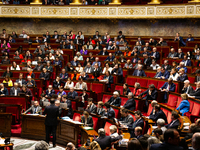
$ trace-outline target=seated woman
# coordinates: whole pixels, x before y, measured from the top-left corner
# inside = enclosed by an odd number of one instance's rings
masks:
[[[15,59],[23,59],[23,55],[18,53],[20,52],[16,50],[15,55],[12,57]]]
[[[112,71],[112,66],[111,68],[109,63],[106,63],[102,73],[105,74],[107,70],[108,71],[111,73]]]
[[[123,85],[123,91],[122,95],[128,95],[129,92],[131,92],[129,88],[128,89],[128,85],[129,84],[125,83]]]
[[[12,65],[10,70],[20,70],[20,69],[19,65],[15,64],[17,63],[13,61]]]
[[[133,93],[134,96],[136,97],[142,93],[141,87],[140,84],[141,83],[135,82]]]
[[[78,73],[79,73],[83,72],[83,68],[80,63],[77,64],[79,65],[75,68]]]
[[[10,44],[4,39],[2,45],[1,43],[1,48],[5,48],[7,46],[9,48],[11,48]]]
[[[4,80],[3,79],[3,83],[8,83],[8,86],[13,86],[13,83],[9,76],[6,76]]]
[[[82,46],[82,49],[80,51],[81,55],[87,55],[88,53],[87,49],[86,51],[86,46]]]
[[[109,136],[112,138],[118,137],[119,135],[117,132],[117,127],[114,125],[112,125],[109,127],[111,135]]]
[[[85,101],[89,100],[88,99],[88,96],[87,91],[84,87],[83,90],[83,91],[80,95],[78,95],[82,97],[81,106],[79,107],[84,107],[85,105]]]
[[[55,60],[55,58],[52,53],[49,53],[49,60]]]
[[[111,88],[111,84],[113,84],[113,76],[111,76],[109,71],[107,71],[106,70],[105,75],[103,79],[108,81],[106,81],[107,88]]]
[[[188,96],[185,92],[184,94],[181,94],[182,101],[181,102],[177,108],[175,109],[178,110],[182,115],[182,116],[187,112],[188,112],[190,108],[190,104],[188,100]]]
[[[76,55],[78,60],[83,60],[83,57],[80,52],[77,52]]]
[[[48,70],[46,71],[53,72],[53,67],[51,66],[51,62],[49,61],[47,61],[47,66],[45,68]]]
[[[103,108],[104,104],[102,101],[99,101],[97,105],[97,115],[101,115],[99,116],[103,117],[105,113],[105,109]]]
[[[90,41],[88,41],[85,46],[87,50],[88,49],[93,49],[93,47],[90,43]]]
[[[68,78],[66,83],[65,84],[64,89],[69,89],[74,87],[74,82],[70,79],[72,78]]]
[[[13,77],[13,73],[11,72],[9,67],[8,66],[6,70],[3,74],[2,77],[7,77],[5,76],[12,77]]]
[[[95,47],[94,45],[94,50],[102,50],[102,46],[100,45],[99,41],[97,41]]]
[[[81,121],[83,124],[83,126],[88,127],[93,127],[93,122],[92,115],[91,117],[87,111],[84,111],[83,114],[82,118],[81,116]]]

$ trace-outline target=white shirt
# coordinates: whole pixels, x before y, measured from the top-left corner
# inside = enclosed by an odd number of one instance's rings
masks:
[[[177,81],[177,80],[179,76],[179,74],[177,72],[174,77],[174,75],[171,75],[168,77],[173,79],[173,81]]]
[[[20,68],[18,64],[16,67],[16,70],[20,70]],[[15,70],[12,65],[10,70]]]
[[[71,82],[71,84],[67,84],[67,81],[64,87],[67,88],[73,88],[74,86],[74,82]]]
[[[15,88],[15,92],[14,96],[17,96],[17,90]]]
[[[27,34],[20,34],[20,37],[25,38],[27,38]]]
[[[111,74],[112,71],[112,68],[110,66],[108,70]],[[106,70],[106,68],[105,66],[102,73],[105,74]]]
[[[158,67],[160,67],[158,64],[154,65],[152,64],[149,66],[153,68],[153,70],[157,70]]]
[[[21,84],[19,85],[22,86],[22,80],[18,80],[20,81],[17,83]]]

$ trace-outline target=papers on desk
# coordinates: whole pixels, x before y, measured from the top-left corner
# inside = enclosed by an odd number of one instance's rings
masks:
[[[189,123],[183,123],[183,126],[189,126],[191,124]]]
[[[27,115],[34,116],[38,116],[40,114],[25,114]]]
[[[91,127],[82,127],[86,130],[93,130],[93,128]]]
[[[148,119],[149,119],[149,116],[144,116]]]
[[[63,117],[60,118],[66,121],[68,121],[75,124],[82,125],[84,124],[78,121],[74,121],[67,116]]]
[[[189,126],[186,126],[182,128],[185,130],[189,130]]]
[[[101,80],[98,82],[107,82],[109,80]]]
[[[4,143],[5,139],[0,139],[0,144],[5,144],[5,141]]]
[[[126,147],[128,145],[129,139],[123,139],[119,141],[119,146],[122,147]]]

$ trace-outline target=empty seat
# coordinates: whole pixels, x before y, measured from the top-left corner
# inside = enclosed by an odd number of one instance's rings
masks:
[[[81,122],[81,115],[78,113],[74,113],[73,115],[73,119],[74,121],[78,121]]]
[[[168,106],[176,108],[175,107],[176,105],[178,100],[178,96],[170,94],[169,95],[169,96],[167,104]]]

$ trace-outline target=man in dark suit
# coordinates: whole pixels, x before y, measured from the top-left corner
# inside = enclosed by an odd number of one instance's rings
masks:
[[[150,46],[149,47],[149,43],[145,43],[145,45],[142,49],[143,51],[145,47],[148,51],[151,51],[152,50]]]
[[[41,42],[37,36],[36,39],[32,42],[35,43],[41,43]]]
[[[133,95],[132,91],[131,93],[130,91],[128,94],[128,99],[124,105],[123,107],[127,109],[132,111],[135,110],[135,101]]]
[[[152,144],[149,150],[183,150],[183,148],[179,146],[180,136],[178,131],[173,129],[169,129],[165,131],[164,134],[164,142],[162,143],[156,144]]]
[[[159,79],[168,79],[170,75],[170,72],[164,68],[161,68],[160,74],[156,77]]]
[[[53,34],[52,38],[57,39],[59,38],[58,32],[56,31],[54,31],[54,36]]]
[[[78,57],[74,57],[73,61],[71,61],[72,66],[74,67],[78,66],[79,62],[77,58]]]
[[[62,68],[62,61],[58,59],[60,58],[58,57],[57,56],[53,62],[53,65],[60,66],[58,67]]]
[[[143,65],[142,67],[142,65],[138,65],[138,69],[134,70],[133,75],[134,76],[146,77],[146,75],[144,71],[145,70],[142,70]]]
[[[183,39],[180,35],[180,33],[176,33],[176,35],[174,41],[179,41],[179,45],[182,46],[186,46],[186,44],[183,40]]]
[[[26,83],[24,84],[28,87],[37,87],[37,85],[33,79],[32,80],[31,76],[28,76],[27,79]]]
[[[101,127],[98,131],[98,137],[95,141],[98,143],[102,150],[106,149],[106,148],[111,146],[111,141],[112,143],[111,138],[110,136],[106,136],[105,134],[105,130],[102,128]]]
[[[74,92],[74,88],[70,88],[70,93],[69,91],[67,97],[73,99],[75,99],[76,96],[78,96],[78,94],[75,90]]]
[[[67,79],[68,77],[68,72],[67,74],[65,69],[62,69],[62,70],[59,76],[61,79]]]
[[[46,89],[46,93],[45,97],[52,97],[53,94],[55,94],[55,90],[53,89],[52,85],[49,85],[47,91]]]
[[[121,97],[120,99],[119,94],[116,90],[114,93],[113,91],[113,96],[109,99],[108,103],[111,105],[115,106],[120,107],[121,103]]]
[[[164,65],[163,63],[162,68],[165,68],[165,70],[171,71],[171,66],[169,64],[168,60],[164,60]]]
[[[100,55],[109,55],[109,54],[106,48],[102,48],[104,49],[102,50],[97,54]]]
[[[95,63],[93,68],[92,69],[92,73],[94,74],[96,72],[98,74],[102,73],[102,68],[97,64],[99,63]]]
[[[124,118],[121,122],[120,120],[120,124],[123,126],[121,127],[125,126],[132,125],[134,121],[133,118],[129,113],[128,109],[122,108],[120,110],[121,116]]]
[[[152,64],[152,59],[150,57],[149,58],[147,54],[143,54],[144,60],[144,64],[147,68],[148,67]]]
[[[96,30],[95,35],[93,35],[93,39],[100,39],[98,38],[102,36],[101,35],[100,36],[98,31],[97,32]]]
[[[157,122],[157,120],[161,118],[165,120],[165,123],[167,123],[167,118],[164,112],[160,109],[160,105],[156,104],[154,107],[155,109],[155,113],[154,114],[152,113],[150,114],[149,119],[154,120],[152,121]]]
[[[154,46],[153,51],[151,54],[151,57],[156,60],[159,60],[160,59],[160,55],[158,51],[157,53],[157,48],[155,47]]]
[[[109,119],[113,120],[115,117],[115,112],[111,106],[110,108],[110,105],[107,101],[104,105],[105,107],[105,112],[104,116],[108,118]]]
[[[117,37],[118,40],[122,39],[121,38],[125,39],[125,37],[122,33],[122,31],[119,31],[119,35]]]
[[[199,150],[200,148],[200,133],[198,132],[199,133],[195,133],[192,137],[192,146],[194,149],[195,150]]]
[[[53,138],[53,147],[56,147],[56,135],[57,123],[57,119],[59,115],[59,109],[56,105],[55,107],[55,100],[53,99],[50,100],[51,105],[46,107],[44,111],[44,115],[46,115],[45,123],[46,131],[46,141],[49,145],[49,136],[52,132]]]
[[[181,48],[179,48],[178,51],[177,56],[173,59],[183,59],[184,55],[184,53],[183,53]]]
[[[134,123],[132,125],[128,125],[128,127],[129,133],[130,133],[132,138],[135,137],[135,133],[134,132],[136,127],[140,127],[143,128],[144,126],[144,122],[142,118],[142,115],[141,110],[140,112],[139,110],[135,112],[135,119],[136,119]]]
[[[97,109],[96,105],[93,103],[93,98],[88,98],[88,104],[86,108],[86,112],[87,111],[90,113],[96,113]]]
[[[189,80],[185,80],[184,82],[184,86],[181,92],[181,93],[185,93],[190,95],[190,94],[194,92],[194,90],[192,86],[190,86],[190,81]]]
[[[40,79],[44,79],[44,81],[46,81],[50,79],[50,76],[49,71],[48,73],[46,68],[43,68],[43,72],[40,73],[39,77]]]
[[[110,62],[114,61],[115,56],[112,55],[112,53],[109,53],[109,55],[105,60],[105,61],[109,61]]]
[[[72,49],[76,50],[76,46],[75,46],[73,41],[71,39],[69,46],[68,44],[67,49]]]
[[[62,103],[67,103],[68,112],[67,116],[71,118],[73,117],[73,111],[72,107],[71,100],[67,99],[67,95],[63,95],[62,98]]]
[[[185,56],[184,54],[184,59],[181,61],[184,62],[184,66],[192,66],[192,64],[191,60],[188,59],[186,54]]]
[[[45,42],[50,43],[50,39],[45,36],[47,35],[43,35],[43,39],[42,42],[45,43]]]
[[[181,72],[179,74],[179,78],[178,76],[177,81],[184,82],[186,80],[188,80],[188,77],[186,73],[185,74],[185,70],[186,69],[182,68],[178,71]]]
[[[10,90],[10,95],[13,96],[18,96],[18,95],[20,92],[20,88],[18,87],[18,83],[16,82],[15,81],[14,85]]]
[[[171,119],[172,121],[168,124],[164,126],[168,129],[178,129],[178,128],[180,125],[179,116],[178,112],[174,111],[172,111],[171,115]]]
[[[106,81],[107,88],[111,88],[111,84],[113,84],[113,79],[114,81],[112,74],[111,76],[109,71],[107,71],[106,70],[105,75],[103,79],[108,81]]]
[[[161,92],[164,92],[164,97],[163,102],[166,103],[167,103],[167,94],[170,90],[170,92],[175,92],[176,86],[173,82],[173,79],[171,78],[169,78],[167,83],[166,81],[163,86],[160,88]]]
[[[145,45],[145,41],[140,38],[142,37],[138,37],[138,41],[140,45]]]
[[[135,132],[134,130],[135,136],[137,139],[138,139],[144,136],[142,135],[143,129],[142,128],[138,126],[139,127],[135,127]]]
[[[177,53],[176,53],[174,48],[171,48],[171,50],[169,54],[168,53],[168,58],[173,58],[178,56]]]
[[[64,86],[65,82],[61,80],[60,81],[60,77],[58,75],[55,80],[53,82],[53,88],[59,88],[61,85],[62,83]]]
[[[23,86],[21,85],[26,84],[26,82],[23,78],[23,73],[20,73],[19,75],[19,79],[16,80],[16,82],[20,85],[18,86]]]
[[[5,86],[4,88],[4,84],[2,82],[0,85],[0,96],[8,96],[9,95],[8,90]]]
[[[40,107],[38,101],[34,101],[34,104],[28,109],[23,113],[26,114],[30,112],[32,114],[38,114],[42,115],[42,107]]]
[[[93,127],[93,122],[92,115],[91,117],[87,111],[84,111],[83,114],[83,116],[81,116],[81,121],[83,124],[83,126],[89,127]]]
[[[41,70],[45,67],[42,65],[42,62],[38,62],[38,65],[35,66],[33,70],[34,71],[43,71]]]
[[[200,99],[200,82],[199,80],[196,84],[196,89],[188,96],[198,99]]]

